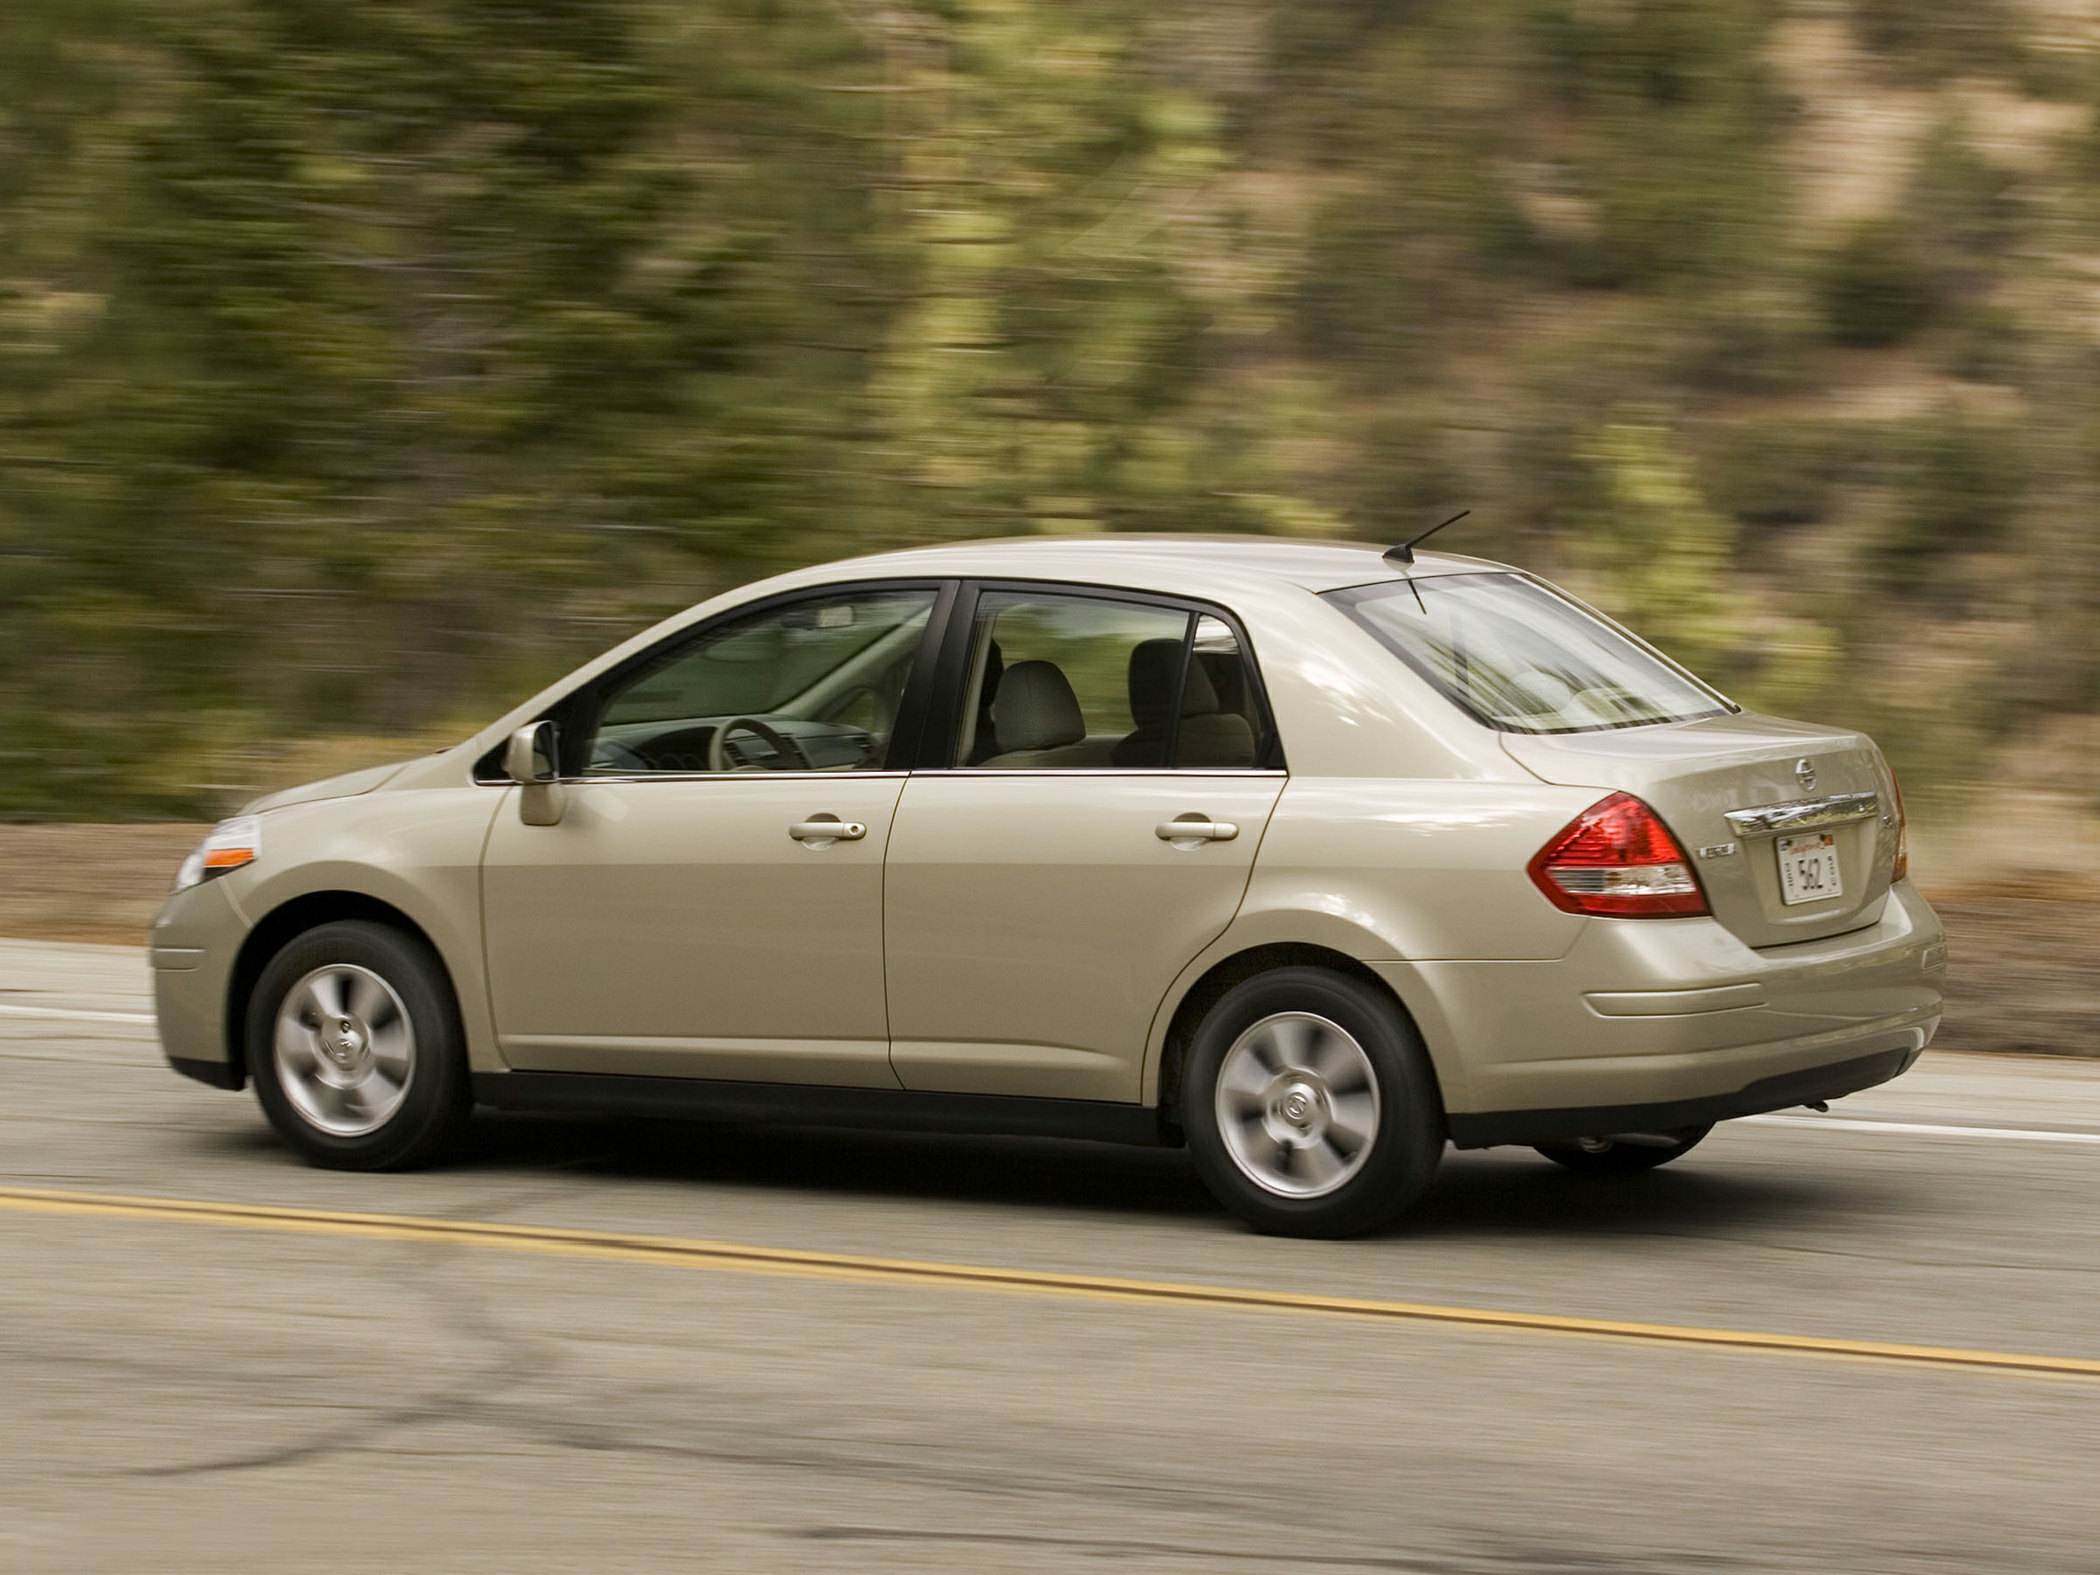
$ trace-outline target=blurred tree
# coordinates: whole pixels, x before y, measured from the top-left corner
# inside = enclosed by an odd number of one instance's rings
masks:
[[[1949,407],[1905,426],[1896,443],[1898,507],[1877,547],[1881,580],[1898,590],[1916,591],[1942,579],[1938,572],[1949,555],[1995,545],[2018,510],[2029,481],[2020,433],[2004,421]]]
[[[1727,584],[1735,531],[1732,523],[1709,507],[1699,492],[1689,459],[1678,452],[1667,429],[1653,420],[1619,420],[1600,429],[1585,456],[1597,477],[1596,508],[1580,529],[1579,559],[1585,579],[1595,583],[1611,605],[1638,610],[1645,636],[1693,670],[1715,673],[1739,645],[1739,603]]]
[[[1851,0],[1851,21],[1861,46],[1881,69],[1903,81],[1934,81],[1991,69],[2005,70],[2020,64],[2025,52],[2010,0]]]
[[[1838,344],[1859,347],[1880,347],[1899,342],[1917,331],[1931,318],[1939,304],[1926,261],[1904,220],[1888,215],[1863,221],[1822,260],[1815,288],[1827,335]]]
[[[1755,266],[1782,213],[1782,176],[1775,154],[1784,111],[1765,62],[1773,16],[1769,7],[1732,0],[1632,0],[1607,6],[1573,0],[1535,0],[1529,19],[1545,87],[1579,117],[1555,136],[1573,190],[1592,207],[1589,236],[1563,247],[1563,266],[1571,282],[1614,287],[1661,285],[1690,278],[1738,276]]]
[[[2021,127],[2072,123],[2066,107],[2019,101],[2045,52],[2076,79],[2062,40],[1998,1],[1862,0],[1846,14],[1871,63],[1832,48],[1830,24],[1772,0],[1069,0],[65,0],[20,0],[0,12],[0,724],[0,815],[203,813],[256,777],[255,758],[305,736],[427,733],[485,713],[657,614],[764,571],[875,546],[1018,531],[1233,529],[1393,538],[1471,505],[1447,545],[1577,574],[1599,600],[1750,699],[1894,730],[1897,740],[1990,736],[2016,690],[2040,708],[2090,706],[2100,682],[2084,644],[2005,631],[2098,628],[2086,261],[2100,245],[2100,133],[2039,140]],[[1913,144],[1878,120],[1872,74],[1917,82],[2018,72],[1953,88]],[[1909,163],[1856,190],[1808,140],[1858,123]],[[1990,679],[1932,676],[1905,655],[1925,647]]]
[[[32,695],[46,739],[86,729],[85,755],[116,762],[162,803],[195,797],[202,763],[257,725],[359,731],[424,725],[467,700],[507,658],[541,667],[565,587],[645,574],[649,545],[683,536],[693,515],[793,515],[793,507],[753,508],[749,494],[779,484],[751,448],[784,445],[711,389],[781,327],[781,295],[751,280],[759,248],[696,195],[693,170],[668,147],[680,102],[646,9],[624,0],[383,0],[348,8],[304,0],[140,5],[128,19],[153,52],[107,137],[89,229],[59,271],[96,286],[48,371],[16,381],[15,421],[46,444],[45,465],[23,471],[14,506],[57,551],[50,592],[30,602],[74,687]],[[732,557],[747,545],[716,523],[700,543]]]

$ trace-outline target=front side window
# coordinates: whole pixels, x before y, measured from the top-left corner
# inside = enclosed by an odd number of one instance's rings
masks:
[[[716,626],[695,640],[678,642],[655,661],[617,681],[602,700],[589,747],[585,774],[602,776],[764,770],[865,770],[882,768],[915,658],[935,601],[933,589],[866,590],[790,603]]]
[[[954,764],[989,769],[1139,769],[1255,766],[1258,752],[1254,685],[1231,627],[1214,616],[1103,597],[1022,591],[987,591],[978,600]]]
[[[1528,733],[1569,733],[1682,721],[1731,713],[1736,707],[1683,670],[1545,586],[1517,574],[1484,572],[1395,581],[1328,592],[1325,596],[1474,717],[1501,730]]]

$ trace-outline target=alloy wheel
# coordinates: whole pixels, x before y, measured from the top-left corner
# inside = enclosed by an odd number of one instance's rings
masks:
[[[378,1130],[402,1107],[414,1069],[416,1050],[414,1030],[402,998],[382,976],[357,964],[331,963],[307,973],[285,994],[275,1022],[273,1052],[280,1086],[300,1117],[317,1129],[337,1137],[358,1137]]]
[[[1317,1198],[1343,1187],[1368,1161],[1379,1130],[1380,1098],[1372,1060],[1357,1039],[1334,1021],[1308,1012],[1284,1012],[1265,1017],[1248,1027],[1225,1053],[1214,1090],[1218,1130],[1234,1163],[1249,1180],[1270,1193],[1291,1198]]]

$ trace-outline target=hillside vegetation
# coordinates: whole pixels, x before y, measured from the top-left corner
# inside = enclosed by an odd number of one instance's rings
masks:
[[[1448,543],[1562,576],[1752,705],[1873,728],[1927,804],[1986,777],[2089,799],[2100,758],[2100,369],[2095,24],[2079,7],[1994,0],[1202,0],[359,0],[15,0],[0,16],[0,816],[194,816],[350,736],[383,751],[457,732],[651,617],[767,570],[877,546],[1014,532],[1236,530],[1391,539],[1470,506]]]

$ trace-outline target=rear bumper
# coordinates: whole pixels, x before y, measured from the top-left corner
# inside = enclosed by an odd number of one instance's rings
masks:
[[[1838,1096],[1898,1075],[1929,1041],[1939,1022],[1945,961],[1944,934],[1929,905],[1906,882],[1893,889],[1877,923],[1844,936],[1753,950],[1712,920],[1594,921],[1564,957],[1550,960],[1373,964],[1412,1010],[1438,1067],[1454,1139],[1463,1146],[1691,1125]]]
[[[1761,1078],[1735,1092],[1659,1103],[1449,1115],[1448,1126],[1452,1142],[1459,1148],[1536,1144],[1553,1140],[1627,1132],[1664,1132],[1836,1098],[1885,1082],[1907,1070],[1916,1060],[1920,1049],[1898,1047],[1830,1065]]]

